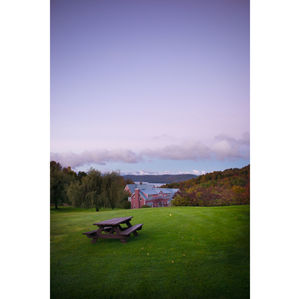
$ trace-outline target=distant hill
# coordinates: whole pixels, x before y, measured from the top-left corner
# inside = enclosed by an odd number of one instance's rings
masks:
[[[180,190],[175,197],[173,201],[173,205],[184,206],[212,206],[221,205],[244,204],[250,204],[250,164],[240,169],[236,168],[222,171],[217,171],[203,175],[201,175],[195,178],[177,183],[171,183],[160,187],[173,188],[179,188]]]
[[[180,174],[176,175],[123,175],[124,180],[131,180],[135,182],[140,182],[159,183],[163,183],[167,184],[172,183],[177,183],[195,178],[198,176],[191,174]]]

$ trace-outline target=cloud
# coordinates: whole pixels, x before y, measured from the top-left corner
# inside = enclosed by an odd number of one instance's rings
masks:
[[[192,173],[196,175],[200,175],[201,172],[198,170],[192,170]]]
[[[151,158],[163,159],[178,160],[192,160],[205,159],[209,158],[210,154],[210,149],[206,146],[199,142],[191,142],[193,143],[173,144],[161,148],[155,149],[148,149],[141,152],[142,156],[145,156]]]
[[[60,153],[51,153],[51,160],[54,160],[60,163],[64,166],[79,167],[88,164],[97,164],[104,165],[109,162],[137,163],[147,159],[180,160],[200,160],[215,159],[219,160],[228,159],[249,159],[249,134],[245,133],[239,140],[226,135],[217,135],[210,144],[206,145],[200,141],[176,143],[161,147],[145,149],[139,152],[128,149],[108,150],[102,149],[91,151],[85,151],[81,153],[74,153],[70,152]],[[193,170],[193,173],[199,174],[198,170]]]
[[[136,163],[142,160],[137,154],[130,150],[96,150],[94,151],[85,151],[79,154],[70,152],[62,153],[51,153],[51,159],[60,163],[64,166],[78,167],[83,165],[93,163],[97,164],[104,165],[108,162],[115,162]]]
[[[190,160],[211,159],[215,158],[220,160],[227,159],[232,159],[249,158],[249,134],[244,134],[241,139],[236,139],[226,135],[219,135],[215,137],[210,145],[206,145],[199,141],[190,142],[186,142],[179,144],[173,144],[163,147],[155,149],[148,149],[141,152],[141,156],[156,159],[183,160]]]
[[[214,142],[211,147],[212,154],[218,158],[219,159],[230,159],[245,158],[249,158],[250,141],[249,134],[245,133],[242,137],[241,139],[237,139],[224,135],[219,135],[214,138]]]

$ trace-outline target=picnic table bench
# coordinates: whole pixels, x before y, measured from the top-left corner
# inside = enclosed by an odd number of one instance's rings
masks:
[[[92,239],[91,242],[94,243],[100,238],[105,239],[120,239],[121,242],[124,243],[127,241],[132,232],[136,237],[138,235],[137,231],[142,229],[143,224],[137,224],[132,226],[130,222],[133,217],[129,215],[129,217],[114,218],[96,223],[93,224],[99,227],[98,229],[83,233],[83,234]],[[126,227],[122,227],[121,224],[126,224]]]

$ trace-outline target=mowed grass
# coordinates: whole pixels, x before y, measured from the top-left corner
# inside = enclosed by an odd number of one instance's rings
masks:
[[[51,210],[51,298],[231,298],[249,298],[249,206],[230,206],[226,207],[179,207],[99,211],[64,208],[59,211]],[[131,237],[125,245],[118,240],[101,240],[94,244],[82,233],[96,228],[92,223],[103,220],[122,216],[133,216],[131,224],[144,223],[143,228],[137,237]]]

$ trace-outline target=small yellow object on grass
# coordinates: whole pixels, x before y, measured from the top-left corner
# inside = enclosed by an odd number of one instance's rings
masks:
[[[172,216],[171,212],[169,215],[170,216]]]
[[[149,253],[147,253],[147,256],[149,256]]]
[[[172,263],[174,263],[174,260],[172,260]]]

